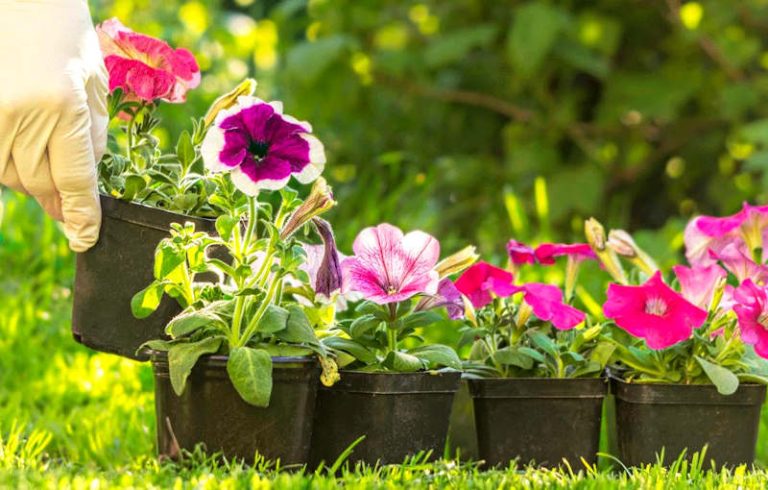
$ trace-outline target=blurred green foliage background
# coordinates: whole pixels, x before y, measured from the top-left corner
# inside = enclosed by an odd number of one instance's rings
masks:
[[[258,96],[284,100],[287,112],[310,121],[329,150],[328,178],[335,186],[340,204],[333,217],[343,243],[348,243],[359,228],[386,220],[404,227],[422,227],[438,235],[448,249],[468,240],[500,255],[505,238],[526,233],[525,215],[541,217],[534,227],[545,237],[580,238],[582,219],[594,214],[615,227],[660,228],[670,221],[668,236],[694,213],[732,213],[743,200],[765,201],[768,178],[768,111],[768,1],[597,0],[592,2],[532,0],[391,1],[377,0],[245,0],[209,1],[91,0],[95,20],[117,16],[128,26],[194,50],[204,72],[203,82],[185,105],[163,107],[168,130],[177,134],[191,115],[200,115],[214,97],[248,75],[259,80]],[[541,209],[543,191],[549,191],[549,207]]]

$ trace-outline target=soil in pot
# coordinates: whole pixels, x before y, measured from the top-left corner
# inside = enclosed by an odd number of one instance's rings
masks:
[[[229,379],[226,369],[227,356],[207,356],[200,359],[190,375],[184,393],[178,397],[173,390],[169,377],[167,357],[164,353],[155,353],[152,358],[155,381],[155,396],[158,452],[161,458],[178,458],[181,450],[191,450],[200,443],[208,453],[220,452],[227,459],[238,458],[252,464],[256,452],[271,461],[280,460],[282,466],[308,463],[313,417],[320,372],[316,358],[273,358],[273,388],[269,408],[254,407],[242,400]]]
[[[553,467],[563,464],[564,459],[574,466],[580,466],[582,458],[591,464],[596,463],[600,440],[602,403],[607,391],[605,379],[574,379],[494,378],[469,380],[470,393],[473,397],[479,456],[488,467],[505,466],[515,459],[522,464],[534,462],[540,466]]]
[[[719,394],[713,385],[634,384],[613,378],[611,383],[616,402],[616,420],[619,452],[618,457],[627,467],[657,462],[657,456],[664,447],[664,464],[671,464],[685,450],[688,457],[707,446],[706,461],[714,460],[719,467],[751,464],[754,460],[761,408],[766,396],[766,386],[743,383],[734,394],[726,396]]]
[[[423,451],[431,451],[432,460],[441,457],[445,447],[452,403],[459,386],[461,376],[460,372],[382,373],[347,372],[341,372],[341,380],[332,387],[319,388],[312,442],[311,464],[314,468],[322,462],[331,465],[355,441],[361,436],[366,436],[353,450],[347,461],[354,463],[359,462],[389,464],[401,463],[408,457]]]
[[[148,360],[147,353],[136,354],[136,350],[146,341],[164,337],[164,328],[170,320],[181,311],[175,299],[164,297],[157,311],[145,319],[139,320],[132,315],[130,303],[133,296],[150,284],[153,279],[154,255],[157,244],[169,234],[170,223],[193,222],[198,230],[215,233],[215,220],[191,217],[124,201],[101,195],[103,220],[98,242],[92,249],[77,256],[72,323],[73,336],[79,342],[95,350],[111,353],[138,360]]]

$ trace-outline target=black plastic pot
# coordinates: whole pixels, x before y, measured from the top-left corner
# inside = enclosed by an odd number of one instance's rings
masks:
[[[532,461],[541,466],[554,467],[562,464],[564,459],[573,465],[580,465],[581,458],[590,463],[595,463],[599,449],[602,403],[607,391],[607,382],[603,379],[579,379],[496,378],[469,380],[470,392],[473,398],[478,443],[479,457],[489,466],[507,466],[511,460],[516,459],[523,465]]]
[[[220,452],[226,459],[239,458],[251,464],[257,452],[271,462],[280,459],[281,465],[306,464],[309,456],[313,419],[320,369],[316,358],[273,357],[273,388],[269,407],[261,408],[250,405],[243,401],[229,379],[226,369],[227,356],[206,356],[200,359],[188,379],[186,388],[181,396],[177,396],[172,388],[169,376],[167,356],[163,353],[152,353],[152,363],[154,371],[158,454],[162,457],[177,459],[182,449],[191,450],[200,443],[208,453]]]
[[[139,320],[132,315],[130,301],[135,294],[150,284],[153,279],[154,254],[157,244],[169,235],[170,223],[193,222],[198,230],[215,233],[215,220],[192,217],[123,201],[106,196],[101,196],[103,218],[98,243],[90,250],[77,256],[72,323],[73,336],[79,342],[93,349],[139,360],[148,360],[147,354],[137,354],[136,350],[146,341],[164,337],[164,328],[171,319],[181,311],[175,299],[165,297],[156,311],[146,319]]]
[[[719,394],[714,386],[708,385],[634,384],[613,377],[611,382],[616,401],[616,419],[618,438],[619,458],[627,467],[657,462],[657,455],[664,448],[664,464],[668,464],[677,459],[684,449],[688,457],[707,445],[706,459],[715,461],[718,466],[732,466],[742,464],[751,464],[754,460],[761,408],[766,396],[766,386],[753,384],[742,384],[735,394],[727,396]]]
[[[359,462],[388,464],[401,463],[408,457],[422,451],[432,451],[431,458],[441,457],[445,447],[452,402],[459,385],[461,376],[459,372],[428,373],[368,373],[343,371],[339,382],[331,388],[321,387],[318,394],[312,443],[311,465],[316,466],[323,462],[333,464],[342,452],[361,436],[366,436],[355,448],[347,461],[353,463]]]

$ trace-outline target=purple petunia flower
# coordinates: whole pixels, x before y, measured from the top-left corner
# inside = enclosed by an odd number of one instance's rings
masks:
[[[282,113],[282,102],[266,102],[251,96],[239,97],[236,105],[219,113],[213,125],[209,130],[201,146],[201,154],[208,169],[213,172],[230,171],[233,183],[246,194],[255,195],[262,189],[277,190],[285,186],[292,175],[301,183],[309,183],[321,175],[326,160],[323,144],[313,135],[311,125]]]

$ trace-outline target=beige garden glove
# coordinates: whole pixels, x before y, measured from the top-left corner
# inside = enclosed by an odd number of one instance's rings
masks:
[[[0,0],[0,184],[33,196],[52,217],[62,222],[72,250],[82,252],[94,245],[98,238],[101,216],[97,186],[96,164],[105,151],[108,118],[106,105],[107,75],[86,0]]]

